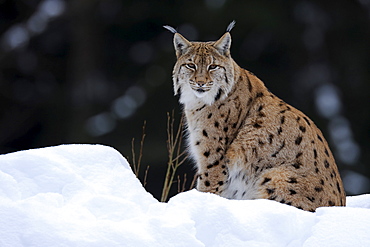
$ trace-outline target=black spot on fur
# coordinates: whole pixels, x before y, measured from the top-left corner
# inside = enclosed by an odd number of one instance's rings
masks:
[[[336,204],[330,200],[328,202],[329,206],[334,206]]]
[[[303,117],[305,121],[306,121],[309,126],[311,125],[311,124],[308,118],[307,117]]]
[[[255,171],[256,173],[259,169],[259,166],[255,166]]]
[[[309,196],[306,197],[309,201],[314,202],[315,200],[315,198],[313,197],[307,197]]]
[[[295,190],[291,189],[289,191],[291,196],[292,195],[297,194],[297,192]]]
[[[271,144],[274,137],[273,133],[272,135],[271,133],[268,138],[268,142]]]
[[[325,149],[325,153],[327,156],[328,157],[329,157],[329,153],[326,147]]]
[[[306,128],[304,126],[300,126],[299,128],[303,133],[306,132]]]
[[[257,122],[253,124],[253,127],[256,128],[261,128],[262,126],[258,123]]]
[[[285,141],[283,141],[283,142],[276,152],[271,155],[272,157],[276,157],[279,152],[285,147]]]
[[[200,143],[200,141],[198,141],[194,144],[197,145],[201,144]]]
[[[323,142],[323,140],[321,136],[319,135],[317,135],[318,139],[322,142]]]
[[[271,180],[271,178],[265,178],[261,184],[262,185],[263,185]]]
[[[223,92],[221,88],[218,90],[217,96],[216,94],[214,101],[215,100],[216,101],[220,99],[222,92]]]
[[[321,185],[324,185],[325,183],[323,179],[321,179],[320,182]]]
[[[266,164],[264,167],[264,169],[271,169],[273,166],[270,164]]]
[[[210,151],[207,151],[202,154],[206,157],[209,157],[210,153]]]
[[[219,181],[218,184],[219,185],[221,186],[225,183],[223,181]]]
[[[317,173],[319,173],[319,170],[316,166],[315,171]]]
[[[285,203],[285,200],[283,199],[279,202],[281,203]]]
[[[298,152],[296,156],[296,158],[298,158],[304,154],[302,152]]]
[[[209,119],[212,117],[212,113],[209,113],[207,117]]]
[[[216,149],[216,152],[220,152],[222,149],[223,148],[219,147]]]
[[[316,187],[314,188],[316,192],[322,192],[323,191],[323,187]]]
[[[213,164],[211,164],[207,166],[207,169],[209,169],[213,167]]]
[[[206,107],[206,105],[203,105],[203,106],[197,109],[196,110],[196,111],[200,111]]]
[[[259,92],[256,94],[256,98],[263,97],[265,95],[261,92]]]
[[[296,178],[292,177],[290,179],[289,177],[288,183],[298,183]]]
[[[225,144],[227,145],[229,141],[229,138],[227,137],[225,137]]]
[[[283,124],[284,124],[285,120],[285,116],[282,116],[280,120],[280,123]]]
[[[209,187],[210,186],[210,182],[209,181],[205,181],[205,183],[204,183],[206,187]]]
[[[339,183],[339,182],[336,183],[339,194],[340,192],[341,194],[341,189]]]
[[[203,136],[208,137],[208,132],[207,134],[206,130],[203,130]]]
[[[291,165],[295,168],[298,169],[303,165],[301,163],[297,162]]]
[[[330,165],[328,161],[326,159],[324,162],[325,168],[329,168]]]
[[[211,165],[215,166],[219,165],[219,161],[217,160]]]
[[[277,134],[280,135],[281,134],[283,130],[282,131],[282,127],[279,127],[277,131]]]
[[[224,127],[223,130],[225,132],[229,131],[228,130],[228,127]]]
[[[302,141],[302,136],[298,136],[295,141],[296,146],[297,145],[300,145]]]
[[[315,148],[313,151],[314,155],[314,159],[318,158],[317,157],[317,150]]]
[[[232,128],[235,129],[237,125],[237,123],[233,123]]]
[[[216,121],[214,124],[214,125],[217,129],[219,126],[219,122]]]
[[[275,191],[275,189],[273,189],[267,188],[266,191],[269,195],[273,194]]]

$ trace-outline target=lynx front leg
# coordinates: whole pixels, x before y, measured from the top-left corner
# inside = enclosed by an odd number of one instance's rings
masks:
[[[210,163],[204,171],[199,171],[197,182],[197,190],[204,192],[208,192],[220,195],[223,191],[226,185],[227,185],[228,175],[228,168],[223,164],[225,163],[218,160],[211,164]]]

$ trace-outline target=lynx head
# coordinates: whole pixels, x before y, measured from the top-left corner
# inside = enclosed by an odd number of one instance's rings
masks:
[[[174,33],[174,47],[176,52],[177,60],[173,70],[174,93],[180,95],[180,102],[186,105],[194,103],[203,102],[211,106],[216,101],[225,98],[231,90],[234,84],[234,63],[230,55],[231,37],[230,32],[236,21],[232,21],[228,27],[226,32],[219,40],[211,42],[190,42],[180,34],[173,28],[168,26],[163,26]]]

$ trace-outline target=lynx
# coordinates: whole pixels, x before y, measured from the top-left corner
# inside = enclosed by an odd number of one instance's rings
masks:
[[[333,156],[322,133],[308,117],[270,92],[259,78],[247,70],[240,68],[230,55],[231,39],[230,32],[236,22],[231,22],[225,33],[219,40],[212,42],[190,42],[173,28],[164,26],[174,34],[174,44],[177,60],[173,70],[173,83],[175,95],[179,95],[179,100],[183,107],[187,125],[189,151],[196,164],[197,172],[197,190],[216,194],[229,199],[270,199],[308,211],[315,211],[317,207],[328,206],[345,206],[346,200],[344,188]]]

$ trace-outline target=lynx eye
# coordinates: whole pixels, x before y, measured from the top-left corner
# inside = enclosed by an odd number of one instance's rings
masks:
[[[189,63],[187,64],[184,65],[189,69],[194,70],[196,69],[196,65],[192,63]]]
[[[218,68],[218,66],[214,64],[210,64],[212,65],[209,65],[208,70],[216,70],[214,69]]]

